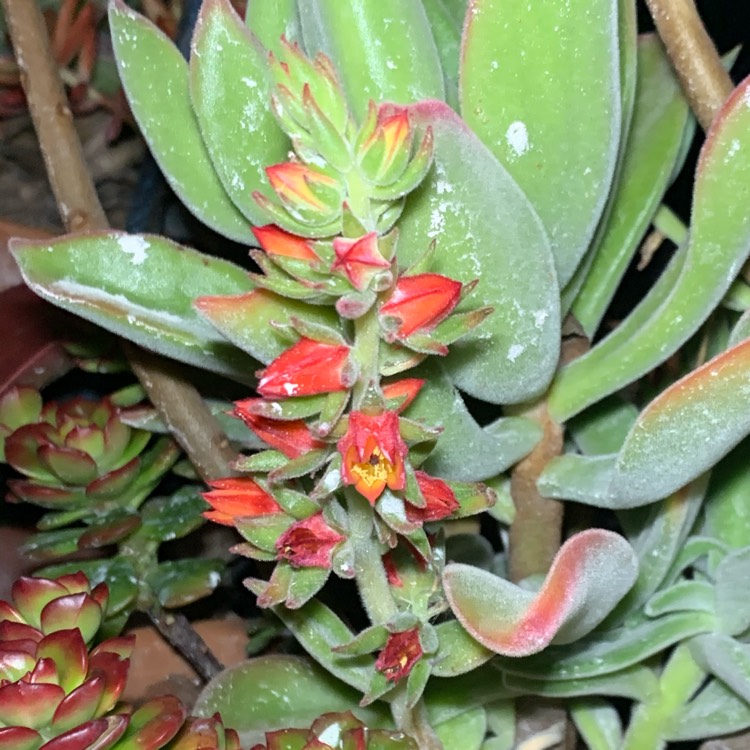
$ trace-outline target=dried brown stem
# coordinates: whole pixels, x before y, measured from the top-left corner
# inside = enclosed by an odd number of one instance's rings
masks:
[[[692,108],[702,127],[707,130],[721,106],[733,89],[732,81],[722,65],[720,58],[714,45],[701,21],[693,0],[646,0],[647,4]]]
[[[30,0],[2,0],[4,10],[29,107],[44,158],[49,178],[62,218],[68,231],[102,230],[108,228],[108,221],[99,201],[87,167],[55,61],[50,50],[46,26],[37,3]],[[168,425],[204,480],[216,479],[231,474],[229,462],[233,456],[214,417],[193,387],[179,375],[174,365],[160,362],[158,358],[133,346],[127,346],[127,353],[133,369],[145,387],[152,402]]]

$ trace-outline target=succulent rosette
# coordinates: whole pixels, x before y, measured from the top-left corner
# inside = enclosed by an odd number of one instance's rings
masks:
[[[152,491],[162,476],[178,458],[179,452],[172,440],[161,438],[150,444],[151,433],[129,427],[120,419],[117,408],[111,400],[76,398],[60,403],[53,401],[43,404],[39,394],[31,388],[15,387],[6,392],[0,402],[0,433],[3,437],[4,460],[25,478],[9,480],[11,499],[26,501],[59,512],[45,517],[41,528],[52,528],[75,519],[91,519],[95,516],[104,523],[109,514],[111,523],[99,533],[100,543],[112,542],[133,530],[140,522],[133,512]]]
[[[105,640],[89,652],[89,645],[96,634],[106,609],[108,597],[106,586],[101,584],[91,589],[85,576],[76,574],[53,579],[20,578],[12,588],[12,603],[0,602],[0,748],[112,747],[128,727],[128,716],[120,714],[107,715],[115,706],[124,687],[134,640],[128,637]]]

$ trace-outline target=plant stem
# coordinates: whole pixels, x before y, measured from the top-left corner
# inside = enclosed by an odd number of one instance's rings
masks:
[[[702,127],[707,130],[721,106],[733,89],[732,81],[724,68],[714,45],[701,21],[693,0],[646,0],[649,9],[691,106]]]
[[[683,643],[674,650],[663,670],[659,683],[659,690],[652,699],[640,705],[634,712],[626,735],[623,741],[622,750],[658,750],[666,745],[665,736],[669,731],[675,714],[693,695],[705,678],[705,672],[696,664],[687,645]]]
[[[373,535],[373,511],[367,500],[354,491],[345,491],[348,521],[350,525],[349,538],[354,552],[356,581],[364,607],[372,624],[380,624],[385,622],[398,610],[390,590],[377,542]]]
[[[85,162],[81,145],[74,126],[72,114],[49,45],[47,28],[37,3],[30,0],[1,0],[3,6],[31,116],[36,130],[51,186],[62,218],[68,231],[106,230],[109,226]],[[175,436],[206,481],[230,475],[229,460],[232,455],[223,441],[216,439],[222,432],[208,408],[191,385],[172,371],[168,377],[163,376],[167,369],[165,365],[156,366],[157,358],[131,345],[127,351],[131,365],[145,387],[152,402],[163,418],[175,431]]]
[[[158,602],[154,602],[147,611],[150,620],[167,642],[173,646],[191,665],[202,679],[207,682],[225,668],[218,660],[184,615],[178,612],[166,612]]]
[[[428,720],[424,702],[421,698],[411,709],[406,706],[406,689],[402,687],[392,701],[391,706],[394,720],[401,731],[406,732],[415,739],[420,750],[443,750],[443,745]]]

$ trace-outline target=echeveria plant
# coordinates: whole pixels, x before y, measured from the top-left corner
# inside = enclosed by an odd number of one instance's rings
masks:
[[[208,520],[235,528],[243,540],[232,549],[256,562],[245,582],[260,608],[272,610],[307,657],[262,656],[218,675],[202,694],[197,711],[222,718],[257,748],[512,748],[517,717],[541,713],[541,703],[517,701],[525,696],[554,699],[558,718],[536,737],[546,747],[563,740],[565,708],[586,745],[596,750],[661,748],[669,741],[696,740],[750,728],[750,611],[742,588],[750,572],[750,529],[742,503],[750,478],[743,461],[748,418],[750,292],[744,267],[750,248],[746,192],[750,179],[750,80],[741,83],[716,112],[698,162],[689,228],[661,202],[681,168],[695,123],[658,36],[637,34],[634,1],[601,0],[250,0],[243,19],[227,0],[203,0],[187,62],[166,35],[123,2],[111,0],[109,18],[118,70],[136,122],[172,189],[200,222],[251,251],[198,252],[156,235],[101,231],[12,245],[25,280],[43,298],[153,352],[214,374],[217,391],[229,379],[247,390],[229,409],[235,424],[220,423],[239,452],[224,475],[203,471]],[[191,457],[191,446],[168,411],[112,414],[103,406],[50,408],[19,390],[3,426],[7,460],[29,477],[15,494],[38,503],[41,485],[84,525],[91,525],[101,483],[109,487],[149,440],[127,427],[172,431]],[[648,230],[650,243],[667,238],[677,247],[652,288],[616,326],[606,312]],[[137,513],[147,481],[117,490],[139,529],[148,525]],[[93,426],[60,427],[52,417],[83,411]],[[110,420],[123,425],[119,451],[107,452]],[[614,706],[609,697],[630,701],[629,719]],[[362,607],[343,606],[356,587]],[[162,522],[176,501],[159,505]],[[562,501],[573,501],[564,526]]]

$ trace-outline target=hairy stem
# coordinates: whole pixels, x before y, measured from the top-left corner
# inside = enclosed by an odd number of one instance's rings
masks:
[[[724,68],[714,45],[701,21],[693,0],[646,0],[649,9],[691,106],[702,127],[707,130],[721,106],[733,89],[732,81]]]
[[[97,196],[74,125],[71,111],[59,76],[57,64],[51,53],[45,22],[37,3],[29,0],[2,0],[3,6],[31,116],[36,130],[51,186],[63,221],[68,231],[107,230],[108,221]],[[157,358],[129,345],[127,353],[136,375],[142,380],[153,403],[163,418],[175,431],[175,436],[205,480],[231,475],[228,462],[232,455],[224,443],[214,439],[221,431],[212,414],[192,386],[182,378],[169,379],[162,376],[166,367],[156,366]],[[203,433],[203,437],[185,442],[184,436]],[[184,403],[192,405],[189,411],[183,408]]]

